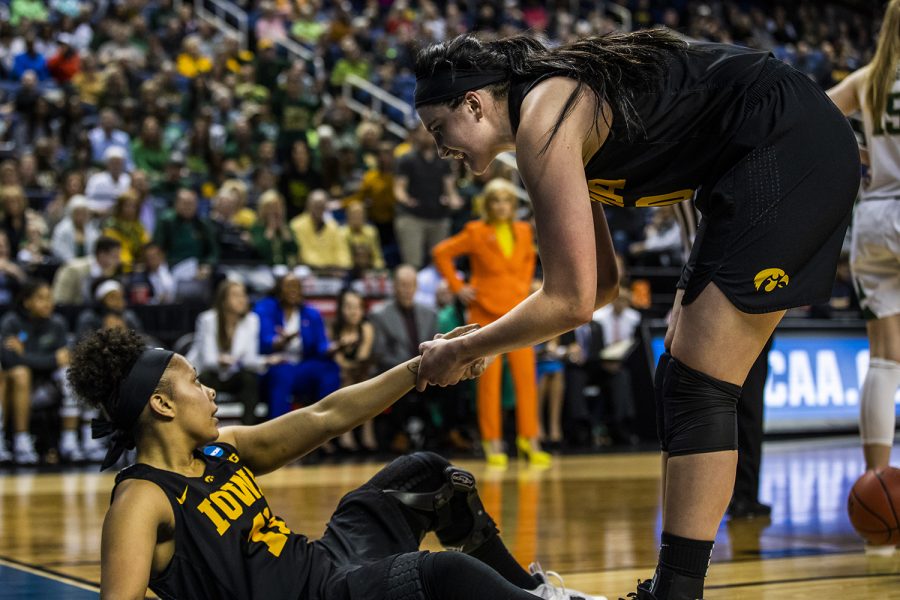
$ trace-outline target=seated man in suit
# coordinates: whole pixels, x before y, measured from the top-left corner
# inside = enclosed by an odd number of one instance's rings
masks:
[[[315,309],[304,304],[301,280],[291,272],[277,280],[272,294],[256,303],[253,310],[259,317],[260,354],[280,354],[283,360],[270,368],[265,377],[269,398],[269,418],[273,418],[291,411],[293,395],[308,395],[315,402],[340,388],[340,368],[328,355],[329,344],[321,314]]]
[[[375,343],[374,356],[379,371],[385,371],[414,357],[419,354],[418,346],[422,342],[433,339],[437,332],[437,315],[435,311],[414,301],[417,285],[417,272],[411,265],[400,265],[395,269],[393,277],[394,297],[375,310],[369,317],[375,328]],[[404,429],[418,398],[414,389],[409,395],[394,405],[391,414],[395,436],[391,446],[394,451],[405,452],[409,446],[409,439]]]

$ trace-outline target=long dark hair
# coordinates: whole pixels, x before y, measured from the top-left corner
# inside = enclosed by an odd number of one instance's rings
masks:
[[[512,79],[531,79],[552,73],[575,79],[579,83],[565,103],[542,151],[546,150],[562,123],[569,115],[587,87],[596,96],[595,121],[598,130],[604,103],[611,107],[614,117],[622,120],[628,139],[644,130],[634,105],[635,94],[649,88],[652,82],[664,74],[666,59],[674,53],[686,51],[687,44],[664,28],[587,37],[556,48],[547,47],[543,41],[529,34],[522,34],[494,41],[483,40],[472,34],[465,34],[448,41],[430,45],[418,53],[416,63],[416,78],[430,77],[447,68],[487,71],[506,70],[511,75],[509,80],[488,86],[488,91],[496,98],[507,96]],[[464,95],[445,103],[454,109],[461,104]]]
[[[217,322],[217,330],[216,339],[218,348],[220,352],[230,352],[232,341],[232,337],[227,330],[224,316],[226,304],[230,290],[234,287],[246,288],[242,282],[229,279],[225,279],[219,285],[216,291],[213,306],[216,314]],[[238,321],[245,316],[245,313],[238,316]]]
[[[361,327],[362,323],[366,321],[366,311],[365,302],[361,294],[350,288],[344,288],[339,295],[337,302],[337,308],[335,317],[332,323],[332,333],[335,340],[338,339],[343,329],[347,324],[344,317],[343,312],[347,297],[352,294],[360,298],[362,304],[363,312],[362,319],[359,326]]]

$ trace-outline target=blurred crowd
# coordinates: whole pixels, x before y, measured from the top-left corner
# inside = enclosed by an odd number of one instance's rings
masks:
[[[515,174],[500,164],[475,177],[457,162],[440,160],[430,135],[393,110],[356,112],[341,90],[347,75],[357,75],[409,103],[415,88],[412,63],[420,45],[470,30],[500,37],[527,30],[544,34],[553,45],[589,34],[664,25],[691,37],[768,49],[827,88],[871,58],[877,16],[828,2],[768,3],[679,0],[556,1],[272,0],[232,2],[249,20],[246,40],[195,15],[193,4],[164,0],[2,0],[0,4],[0,430],[0,462],[77,462],[102,458],[103,447],[89,436],[90,411],[70,395],[65,377],[69,348],[84,334],[100,327],[128,327],[186,354],[245,424],[273,417],[377,373],[416,354],[418,343],[461,323],[498,317],[496,301],[472,283],[479,266],[505,260],[517,265],[519,298],[540,280],[540,259],[507,239],[522,240],[513,225],[530,230],[530,211],[514,186]],[[519,451],[540,462],[542,447],[636,444],[633,379],[628,366],[642,318],[664,316],[683,258],[683,241],[672,209],[665,209],[607,212],[621,266],[623,295],[585,327],[521,355],[504,357],[486,383],[411,395],[386,414],[326,447],[325,453],[396,451],[427,447],[469,452],[485,440],[485,455],[503,453],[503,420],[525,396],[539,417],[516,421]],[[856,303],[845,263],[839,272],[832,304],[794,312],[816,316],[855,315]],[[497,240],[497,255],[488,259],[462,244],[481,222]],[[315,57],[306,62],[284,48],[299,43]],[[410,127],[403,140],[390,133],[391,122]],[[187,313],[194,328],[160,324],[183,322]]]

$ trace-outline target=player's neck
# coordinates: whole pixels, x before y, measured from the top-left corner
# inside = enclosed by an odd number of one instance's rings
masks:
[[[136,462],[148,465],[161,470],[171,471],[190,477],[203,475],[204,463],[193,454],[198,446],[196,441],[185,435],[166,435],[170,432],[149,432],[139,441]]]

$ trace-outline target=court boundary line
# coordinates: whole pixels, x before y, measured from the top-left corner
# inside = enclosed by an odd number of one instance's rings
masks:
[[[800,583],[825,580],[830,581],[857,579],[880,578],[896,578],[900,579],[900,573],[895,572],[893,573],[872,573],[809,577],[749,582],[728,584],[706,585],[705,588],[718,590],[751,587],[759,587],[769,585]]]
[[[36,565],[30,564],[3,556],[0,556],[0,566],[4,566],[49,579],[91,592],[100,592],[100,586],[95,583],[83,578],[67,575]]]

